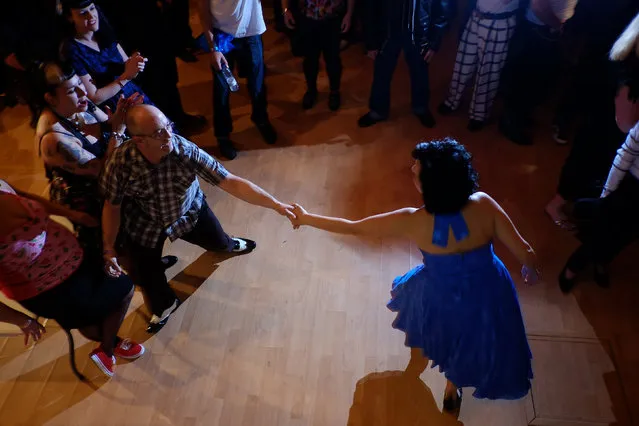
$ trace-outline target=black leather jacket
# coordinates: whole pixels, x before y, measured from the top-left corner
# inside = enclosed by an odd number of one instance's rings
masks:
[[[402,15],[402,28],[408,28],[411,34],[413,42],[424,52],[430,49],[435,50],[439,48],[444,34],[449,24],[451,12],[451,7],[450,2],[456,0],[387,0],[386,7],[404,7]],[[391,19],[398,15],[391,13],[386,13],[389,18],[389,34],[390,36]]]

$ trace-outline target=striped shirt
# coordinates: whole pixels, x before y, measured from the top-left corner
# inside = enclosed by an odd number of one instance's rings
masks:
[[[196,225],[204,200],[204,195],[200,188],[197,176],[216,186],[227,177],[228,173],[220,163],[193,143],[178,135],[173,135],[173,151],[158,164],[151,164],[138,150],[134,141],[130,140],[124,143],[109,157],[100,180],[100,188],[105,199],[115,205],[123,204],[122,215],[125,230],[134,242],[142,246],[154,248],[165,236],[174,241],[192,230]]]
[[[618,150],[602,193],[602,197],[606,197],[617,188],[628,172],[637,179],[639,179],[639,122],[637,122],[629,132],[624,143]]]

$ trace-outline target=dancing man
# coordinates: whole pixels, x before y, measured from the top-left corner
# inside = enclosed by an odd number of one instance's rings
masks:
[[[209,207],[196,176],[251,204],[272,209],[282,215],[292,218],[291,206],[284,204],[253,183],[230,173],[216,160],[191,142],[172,132],[172,123],[154,106],[140,105],[132,108],[127,115],[127,126],[132,138],[121,145],[108,160],[100,184],[105,200],[103,211],[103,242],[106,273],[116,277],[123,272],[117,261],[116,242],[122,216],[124,240],[121,244],[132,263],[131,277],[144,291],[152,316],[147,332],[155,332],[162,328],[180,303],[168,283],[161,260],[164,243],[167,237],[172,241],[179,238],[211,251],[245,254],[257,247],[255,242],[245,238],[233,238],[226,234],[218,220]]]

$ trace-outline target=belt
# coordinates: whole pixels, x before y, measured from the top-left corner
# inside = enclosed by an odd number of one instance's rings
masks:
[[[485,12],[475,9],[473,15],[481,19],[485,19],[500,20],[507,19],[517,14],[517,10],[507,12],[499,13],[491,13]]]

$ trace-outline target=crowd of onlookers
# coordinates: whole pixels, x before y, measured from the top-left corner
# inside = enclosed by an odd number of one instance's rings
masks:
[[[253,240],[229,237],[207,205],[196,175],[245,201],[291,216],[291,209],[254,184],[231,174],[216,160],[183,137],[204,129],[206,118],[185,113],[177,86],[179,76],[175,58],[195,62],[197,52],[208,52],[213,74],[213,129],[222,155],[231,160],[238,154],[232,141],[233,123],[229,101],[233,78],[245,78],[252,103],[252,119],[266,143],[275,144],[278,134],[269,119],[262,35],[267,29],[260,0],[199,0],[197,10],[204,32],[194,39],[189,23],[188,0],[25,0],[2,5],[0,51],[3,59],[1,79],[4,105],[28,104],[38,148],[49,182],[49,200],[18,192],[6,184],[0,190],[1,210],[8,213],[0,225],[0,289],[37,315],[56,319],[65,328],[79,328],[85,336],[102,343],[91,356],[105,374],[112,375],[116,357],[133,358],[143,354],[144,347],[116,335],[131,297],[133,284],[118,263],[125,258],[134,281],[144,289],[150,312],[149,332],[157,332],[180,305],[163,272],[178,260],[161,254],[165,240],[181,238],[210,250],[245,253],[256,248]],[[490,124],[492,105],[501,93],[504,111],[497,120],[500,132],[515,144],[530,145],[534,110],[558,90],[561,95],[551,124],[557,144],[572,143],[555,196],[546,207],[546,212],[559,227],[578,230],[583,243],[558,277],[562,291],[570,291],[578,272],[594,263],[596,282],[608,285],[607,264],[639,234],[631,214],[639,192],[637,116],[639,44],[639,5],[630,0],[603,3],[597,0],[471,0],[464,8],[449,0],[274,0],[275,28],[291,37],[291,54],[301,56],[307,89],[299,104],[310,110],[318,100],[317,77],[323,55],[329,82],[328,107],[335,112],[341,105],[341,52],[347,44],[363,42],[365,53],[375,61],[368,111],[357,123],[364,128],[388,119],[391,106],[391,80],[401,52],[409,67],[412,112],[427,129],[437,124],[430,107],[429,66],[436,60],[444,37],[450,37],[450,23],[456,14],[464,19],[447,97],[437,101],[437,115],[454,114],[465,95],[470,97],[468,129],[475,132]],[[26,335],[38,337],[42,331],[37,321],[2,307],[2,319],[20,325]],[[74,224],[73,234],[49,220],[48,214],[68,216]]]

